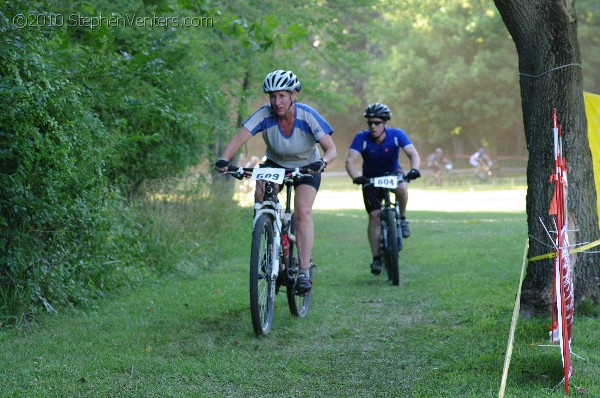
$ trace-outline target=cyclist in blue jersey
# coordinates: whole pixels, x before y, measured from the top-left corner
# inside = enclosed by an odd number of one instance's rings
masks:
[[[226,172],[230,161],[243,144],[260,132],[266,144],[266,165],[270,167],[292,168],[297,167],[308,167],[312,177],[305,178],[295,183],[294,210],[296,221],[296,242],[298,250],[300,269],[296,284],[296,290],[300,295],[311,290],[310,265],[314,239],[314,226],[312,216],[312,209],[321,180],[321,173],[329,163],[337,157],[336,147],[331,137],[333,129],[329,124],[316,110],[305,104],[297,102],[297,93],[302,88],[295,74],[290,71],[276,70],[266,76],[262,84],[263,91],[269,95],[269,103],[262,106],[247,119],[226,146],[220,158],[214,165],[219,172]],[[262,201],[262,192],[258,184],[255,193],[255,201]],[[321,157],[317,142],[324,153]]]
[[[392,114],[386,105],[379,103],[374,103],[367,106],[363,115],[367,120],[368,129],[357,133],[350,146],[345,164],[347,172],[355,184],[363,184],[363,197],[365,208],[369,216],[368,229],[368,236],[373,257],[371,265],[371,272],[376,275],[380,274],[382,266],[379,248],[381,230],[380,217],[380,206],[383,199],[383,190],[369,185],[364,185],[369,182],[370,178],[391,174],[401,174],[410,180],[420,177],[420,155],[404,131],[398,128],[387,127],[387,123],[390,119]],[[409,223],[406,219],[406,210],[408,199],[407,182],[401,182],[395,192],[399,203],[401,220],[402,236],[407,239],[410,235]],[[400,148],[406,154],[409,160],[411,169],[408,173],[404,173],[399,162]],[[362,174],[357,170],[356,163],[361,155],[363,160],[362,169]]]

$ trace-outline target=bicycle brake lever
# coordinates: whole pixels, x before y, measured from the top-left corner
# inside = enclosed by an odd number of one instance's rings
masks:
[[[300,172],[300,171],[299,167],[296,167],[294,171],[291,174],[292,177],[308,177],[308,176],[312,177],[312,174],[307,174]]]
[[[236,178],[236,179],[241,180],[244,178],[245,173],[243,169],[244,168],[240,166],[240,167],[234,170],[227,171],[223,174],[229,174]]]

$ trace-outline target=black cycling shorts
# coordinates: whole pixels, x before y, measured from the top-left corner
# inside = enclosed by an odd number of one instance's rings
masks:
[[[375,210],[380,210],[382,202],[384,198],[384,189],[375,187],[371,184],[363,186],[362,194],[366,212],[370,213]],[[405,175],[402,169],[399,169],[395,174],[404,176]]]

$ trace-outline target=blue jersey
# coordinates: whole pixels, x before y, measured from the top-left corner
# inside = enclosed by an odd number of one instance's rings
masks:
[[[363,176],[369,178],[378,177],[386,174],[395,172],[400,169],[399,159],[400,149],[413,144],[404,131],[398,128],[389,128],[385,127],[385,138],[381,144],[378,144],[373,141],[368,130],[362,131],[355,136],[349,149],[360,153],[363,158]]]
[[[320,159],[320,153],[316,144],[323,136],[333,133],[333,129],[321,115],[309,106],[301,103],[295,103],[294,125],[290,136],[284,135],[280,128],[278,117],[272,113],[270,104],[266,104],[259,109],[243,123],[253,136],[261,132],[267,147],[266,152],[267,158],[284,167],[302,167]]]

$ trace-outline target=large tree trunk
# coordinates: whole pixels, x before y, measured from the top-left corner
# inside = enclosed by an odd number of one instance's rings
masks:
[[[568,180],[568,216],[570,244],[595,241],[599,237],[595,189],[591,154],[588,141],[583,94],[583,77],[577,35],[575,0],[495,0],[496,5],[515,43],[518,54],[523,117],[529,157],[527,171],[528,188],[526,206],[530,241],[529,252],[530,257],[551,252],[550,240],[540,220],[544,222],[550,231],[555,230],[548,215],[553,188],[549,183],[549,177],[553,172],[553,144],[551,119],[553,108],[557,108],[559,121],[563,128],[563,152],[567,162]],[[551,304],[552,294],[553,259],[529,262],[522,290],[521,308],[525,314],[548,314]],[[600,299],[600,268],[598,264],[599,255],[586,253],[570,256],[574,274],[575,303],[588,298]]]

